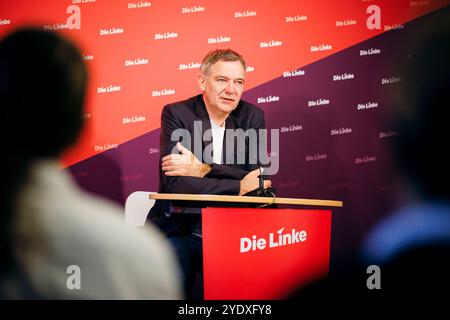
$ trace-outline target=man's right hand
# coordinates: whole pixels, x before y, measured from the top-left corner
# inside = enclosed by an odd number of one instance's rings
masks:
[[[250,172],[241,180],[240,181],[240,190],[239,194],[240,196],[245,194],[258,188],[259,186],[259,181],[260,171],[261,170],[257,169]],[[264,189],[271,187],[271,181],[269,180],[264,180]]]

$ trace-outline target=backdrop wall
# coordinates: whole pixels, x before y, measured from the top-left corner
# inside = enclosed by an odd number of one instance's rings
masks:
[[[449,1],[379,1],[362,0],[340,1],[267,1],[263,0],[215,1],[44,0],[17,0],[0,2],[0,36],[22,25],[39,24],[42,28],[61,31],[76,42],[81,49],[90,73],[86,114],[86,127],[78,144],[64,156],[63,161],[84,188],[123,204],[129,193],[139,190],[158,191],[158,174],[160,113],[163,105],[198,94],[197,77],[201,60],[208,51],[217,48],[231,48],[243,54],[249,64],[244,99],[260,106],[265,111],[267,128],[280,130],[280,171],[272,179],[279,196],[344,200],[346,207],[335,211],[333,221],[333,252],[338,252],[355,246],[375,220],[387,212],[393,205],[395,184],[391,160],[386,150],[389,138],[396,134],[386,120],[395,101],[395,93],[401,80],[396,70],[397,62],[407,58],[407,39],[413,38],[425,28],[428,20],[448,9]]]

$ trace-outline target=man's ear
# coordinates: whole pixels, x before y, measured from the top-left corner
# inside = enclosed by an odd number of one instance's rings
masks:
[[[205,91],[206,83],[205,84],[206,80],[206,79],[203,74],[200,73],[198,77],[198,80],[199,86],[203,93]]]

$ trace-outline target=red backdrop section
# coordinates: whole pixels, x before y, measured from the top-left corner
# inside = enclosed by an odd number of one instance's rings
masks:
[[[265,0],[229,1],[196,1],[64,0],[17,0],[0,2],[0,36],[23,25],[38,24],[47,29],[59,30],[75,40],[81,49],[90,72],[90,78],[86,114],[87,125],[78,145],[68,152],[64,158],[65,165],[70,165],[112,148],[159,127],[161,109],[165,104],[194,95],[199,92],[196,82],[198,66],[207,51],[217,48],[231,48],[243,54],[249,65],[246,90],[280,76],[287,71],[296,69],[393,28],[401,28],[402,24],[445,5],[449,1],[367,1],[363,0],[339,1],[273,1]],[[375,13],[381,24],[379,29],[369,29],[366,22],[375,14],[367,9],[372,6],[378,6],[380,14]]]

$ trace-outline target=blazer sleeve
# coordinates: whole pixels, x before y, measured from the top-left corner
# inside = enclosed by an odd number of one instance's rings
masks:
[[[226,178],[236,180],[241,180],[244,176],[248,174],[249,171],[221,164],[217,164],[213,163],[211,171],[206,175],[206,177],[217,178]]]

